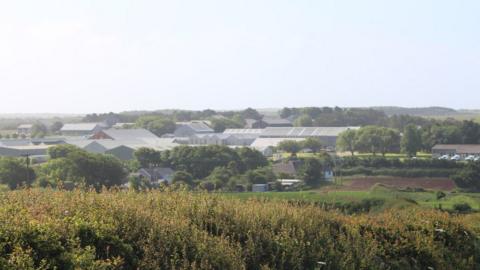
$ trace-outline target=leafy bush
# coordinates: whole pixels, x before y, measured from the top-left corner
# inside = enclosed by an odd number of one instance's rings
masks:
[[[468,203],[456,203],[458,204],[454,204],[453,207],[454,210],[461,213],[469,212],[473,209],[472,208]]]
[[[478,236],[461,217],[438,211],[416,209],[387,211],[376,215],[359,214],[350,216],[334,211],[326,211],[313,204],[296,205],[286,201],[242,200],[200,193],[146,191],[141,193],[105,191],[101,193],[75,190],[70,192],[37,189],[0,193],[0,269],[314,269],[319,261],[325,262],[328,269],[475,269],[475,246]],[[365,200],[345,207],[352,210],[375,207],[382,203],[378,200]]]

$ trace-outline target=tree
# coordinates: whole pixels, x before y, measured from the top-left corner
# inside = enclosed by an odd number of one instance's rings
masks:
[[[408,155],[409,156],[415,156],[417,152],[421,149],[422,145],[421,135],[419,129],[414,125],[407,125],[405,128],[402,139],[401,140],[401,145],[402,151]]]
[[[232,176],[234,176],[235,172],[233,172],[227,168],[223,167],[216,167],[212,172],[205,180],[208,182],[212,183],[214,185],[214,189],[220,189],[224,187],[229,181]]]
[[[237,148],[236,150],[242,163],[243,169],[243,171],[248,170],[257,169],[255,168],[263,167],[268,165],[268,161],[262,153],[254,149],[247,147]]]
[[[153,133],[158,136],[161,136],[168,133],[173,133],[175,130],[176,126],[175,122],[169,119],[167,119],[162,116],[155,116],[152,115],[148,116],[143,116],[138,119],[136,123],[137,127],[145,128]]]
[[[141,168],[146,168],[157,165],[161,163],[161,159],[160,152],[155,150],[155,149],[143,147],[138,149],[134,152],[134,156],[136,160],[140,163]]]
[[[292,114],[293,116],[293,112],[292,109],[288,108],[289,107],[285,107],[281,110],[280,115],[280,117],[283,118],[287,118],[291,116]]]
[[[398,151],[400,147],[400,136],[397,131],[389,128],[380,127],[382,128],[379,128],[380,138],[380,151],[383,157],[388,152],[398,152]]]
[[[130,188],[136,191],[148,190],[149,189],[153,188],[152,184],[149,179],[146,178],[141,176],[131,176],[128,178],[129,188]]]
[[[454,174],[453,179],[458,187],[471,190],[474,191],[480,191],[480,163],[478,162],[469,162],[469,163],[465,165],[466,166],[455,175]]]
[[[341,133],[340,133],[337,139],[337,146],[338,150],[342,151],[346,151],[350,152],[353,157],[356,150],[356,131],[352,129],[349,129],[345,131]]]
[[[49,183],[55,186],[61,182],[70,182],[78,184],[82,183],[99,189],[103,186],[109,187],[116,186],[123,184],[126,176],[126,172],[121,162],[116,158],[110,155],[96,154],[89,153],[81,149],[70,146],[63,145],[53,147],[49,149],[50,160],[40,166],[41,178],[44,183]]]
[[[48,130],[46,126],[42,123],[41,122],[37,122],[33,124],[31,130],[31,137],[40,138],[44,137],[48,134]]]
[[[305,159],[303,164],[300,170],[300,174],[305,183],[306,184],[310,186],[317,186],[320,182],[324,178],[322,165],[317,158],[309,158]]]
[[[291,153],[292,157],[294,155],[300,151],[302,147],[300,143],[296,141],[292,140],[283,140],[285,141],[281,141],[278,145],[277,148],[288,153]]]
[[[50,158],[51,159],[63,158],[67,157],[70,153],[77,151],[83,151],[83,150],[75,146],[66,144],[64,145],[59,145],[48,148],[48,151],[47,151]]]
[[[237,168],[241,169],[244,167],[238,153],[230,147],[217,145],[210,145],[206,146],[200,146],[196,147],[186,146],[182,146],[176,147],[170,151],[168,157],[163,162],[170,165],[176,170],[183,170],[191,174],[196,179],[202,179],[209,175],[216,167],[227,167],[232,162],[237,164]]]
[[[220,133],[224,131],[229,128],[243,128],[244,125],[243,122],[237,121],[235,119],[223,118],[214,118],[211,120],[212,128],[213,128],[215,132]]]
[[[241,112],[243,119],[250,119],[261,120],[263,116],[257,111],[256,110],[251,108],[248,108]]]
[[[175,184],[185,184],[189,186],[193,186],[193,176],[189,173],[185,171],[178,171],[176,172],[175,172],[172,179],[172,183]]]
[[[357,132],[357,146],[359,151],[372,153],[374,155],[379,152],[381,152],[382,144],[382,131],[376,126],[366,126],[361,128]]]
[[[26,163],[23,159],[2,157],[0,159],[0,183],[7,185],[11,189],[15,189],[23,185],[29,186],[34,180],[36,178],[34,170],[31,168],[27,168]]]
[[[321,140],[317,138],[310,137],[308,138],[302,142],[301,143],[303,147],[303,148],[307,148],[311,150],[312,150],[313,153],[315,153],[319,152],[322,148],[322,142]]]
[[[276,180],[276,177],[272,170],[268,167],[262,167],[264,168],[260,168],[253,170],[247,171],[244,175],[244,176],[248,183],[253,184],[265,184],[272,181]]]
[[[461,129],[462,137],[462,143],[465,144],[478,144],[480,141],[480,125],[472,121],[463,121],[462,124]]]
[[[63,123],[59,121],[55,121],[50,127],[50,132],[52,133],[56,133],[60,131],[63,126]]]
[[[294,121],[294,125],[300,127],[309,127],[313,126],[313,122],[311,117],[309,115],[305,114],[301,116]]]

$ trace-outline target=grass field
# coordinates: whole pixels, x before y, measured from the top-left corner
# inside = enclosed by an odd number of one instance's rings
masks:
[[[475,210],[480,210],[480,194],[470,193],[447,193],[446,197],[439,200],[436,199],[436,193],[432,191],[430,192],[410,192],[398,191],[387,189],[377,188],[376,190],[368,191],[331,191],[325,192],[321,190],[290,192],[275,192],[255,193],[251,192],[230,194],[224,195],[243,199],[256,198],[272,200],[294,200],[310,202],[333,204],[343,204],[353,202],[359,202],[366,199],[379,199],[385,201],[385,207],[396,207],[398,203],[402,203],[406,200],[414,200],[421,208],[437,208],[441,205],[442,209],[451,210],[455,204],[463,203],[467,203]]]

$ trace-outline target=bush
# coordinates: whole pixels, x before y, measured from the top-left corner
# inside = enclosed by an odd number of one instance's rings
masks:
[[[448,168],[444,169],[438,168],[434,169],[430,168],[401,169],[395,168],[368,168],[359,166],[361,167],[354,167],[345,169],[341,169],[338,171],[339,175],[346,176],[360,175],[375,176],[385,176],[408,177],[449,177],[457,173],[457,170]]]
[[[201,193],[147,191],[142,193],[105,191],[101,193],[78,191],[68,192],[32,189],[5,193],[0,196],[0,269],[7,269],[315,269],[318,261],[326,262],[328,269],[434,269],[475,269],[475,233],[461,217],[438,211],[417,209],[397,209],[374,215],[359,214],[352,216],[341,214],[337,211],[325,211],[316,205],[305,203],[301,205],[283,201],[242,200]],[[343,206],[346,212],[358,212],[382,206],[382,200],[373,199],[350,203]]]
[[[468,203],[458,203],[453,205],[453,210],[458,212],[463,213],[469,212],[473,209],[472,208]]]
[[[446,194],[442,191],[437,191],[436,194],[436,199],[439,200],[446,197]]]

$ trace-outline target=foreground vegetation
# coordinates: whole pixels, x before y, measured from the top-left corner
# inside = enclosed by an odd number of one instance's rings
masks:
[[[480,221],[479,215],[458,216],[439,211],[416,209],[388,211],[374,215],[362,215],[348,216],[335,211],[326,211],[314,205],[307,204],[301,205],[285,201],[243,200],[212,195],[181,192],[157,191],[141,193],[104,191],[100,193],[79,191],[69,192],[37,189],[0,193],[0,269],[259,269],[428,269],[473,269],[478,263],[478,243],[479,228],[473,226]]]

